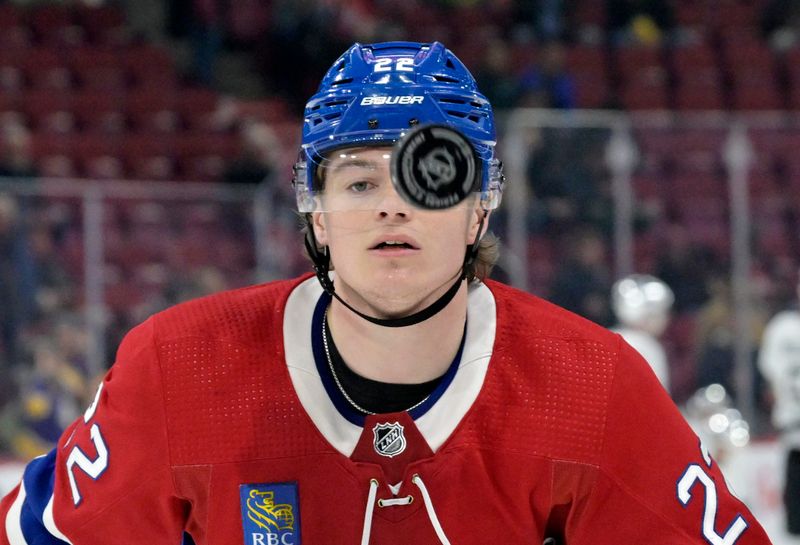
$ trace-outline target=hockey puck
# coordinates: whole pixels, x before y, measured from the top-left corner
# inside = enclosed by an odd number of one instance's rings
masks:
[[[454,206],[478,189],[481,175],[478,157],[474,148],[466,137],[458,131],[450,127],[438,125],[427,125],[414,128],[396,143],[392,154],[391,165],[391,174],[393,183],[397,191],[405,200],[418,207],[428,209],[444,209]]]

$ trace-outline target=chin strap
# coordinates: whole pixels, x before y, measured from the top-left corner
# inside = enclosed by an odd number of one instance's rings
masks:
[[[476,242],[467,246],[464,261],[458,278],[447,291],[429,306],[413,314],[401,318],[383,319],[367,315],[356,309],[340,297],[335,291],[333,280],[329,277],[330,263],[330,257],[327,246],[320,250],[316,240],[311,222],[307,220],[308,225],[304,242],[308,253],[312,260],[316,276],[324,290],[350,310],[360,317],[374,324],[386,327],[404,327],[421,323],[439,312],[446,307],[456,294],[466,277],[466,272],[468,268],[476,259],[480,240],[486,215],[485,213],[480,220]]]

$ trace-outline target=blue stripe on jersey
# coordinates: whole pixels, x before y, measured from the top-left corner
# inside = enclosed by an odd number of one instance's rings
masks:
[[[35,513],[42,514],[53,493],[54,485],[54,475],[56,455],[55,448],[46,455],[35,459],[30,462],[26,468],[23,477],[26,490],[26,498],[25,503],[31,507]]]
[[[409,415],[415,420],[425,414],[441,397],[447,389],[455,377],[460,366],[461,361],[466,339],[466,319],[461,342],[456,355],[439,383],[429,397],[413,410],[409,411]]]
[[[340,414],[350,422],[357,426],[363,427],[367,417],[353,408],[347,401],[337,387],[331,374],[324,350],[322,326],[324,315],[332,299],[330,294],[323,292],[316,305],[312,319],[311,333],[312,349],[314,355],[315,363],[323,385],[330,399]],[[415,420],[427,413],[445,392],[455,377],[460,365],[466,339],[466,321],[459,350],[439,383],[426,400],[413,410],[409,411],[409,415]]]
[[[45,456],[32,460],[28,465],[23,476],[23,480],[26,491],[26,497],[21,509],[20,524],[23,535],[29,545],[64,545],[65,542],[51,535],[44,526],[43,519],[44,510],[53,494],[56,453],[55,448]]]
[[[341,415],[353,424],[360,427],[364,427],[365,416],[350,406],[335,384],[329,368],[324,350],[322,328],[323,318],[332,298],[327,292],[323,292],[315,308],[312,320],[311,333],[312,349],[316,365],[323,385],[331,401]]]

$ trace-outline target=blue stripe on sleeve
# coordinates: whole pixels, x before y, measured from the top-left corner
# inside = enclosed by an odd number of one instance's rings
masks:
[[[56,452],[53,450],[45,456],[35,459],[28,464],[23,476],[23,480],[26,492],[26,497],[21,509],[20,518],[20,524],[23,535],[29,545],[64,545],[65,542],[51,535],[44,526],[43,519],[43,513],[53,493]]]
[[[43,512],[53,493],[54,485],[54,477],[56,454],[55,448],[46,455],[32,460],[28,465],[25,470],[23,478],[27,494],[25,503],[41,518]]]
[[[23,504],[20,516],[20,524],[24,538],[29,545],[67,545],[65,542],[55,537],[45,528],[41,518],[41,513],[34,514],[32,507],[27,501]]]

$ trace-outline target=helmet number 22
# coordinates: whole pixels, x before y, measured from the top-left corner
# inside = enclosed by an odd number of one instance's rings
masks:
[[[412,57],[403,57],[397,58],[385,57],[376,59],[374,66],[374,72],[384,72],[395,71],[412,72],[414,60]]]
[[[748,526],[743,517],[738,515],[722,536],[715,531],[718,503],[716,485],[714,481],[699,464],[694,463],[689,465],[677,483],[677,489],[678,499],[685,508],[693,498],[691,490],[698,481],[705,491],[702,531],[704,537],[711,545],[733,545],[739,538]]]

